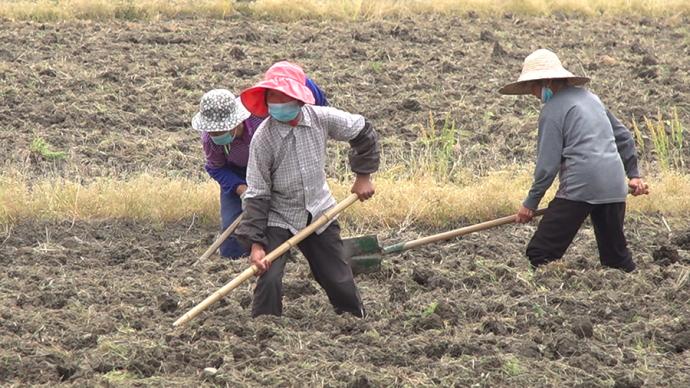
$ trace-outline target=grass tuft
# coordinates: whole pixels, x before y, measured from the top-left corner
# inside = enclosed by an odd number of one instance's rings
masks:
[[[524,373],[524,369],[521,365],[519,359],[512,357],[504,361],[503,367],[503,371],[509,376],[513,377],[518,376]]]
[[[51,146],[43,138],[37,137],[32,142],[30,146],[30,151],[46,160],[61,160],[66,158],[66,153],[62,151],[55,151],[51,150]]]
[[[420,147],[417,147],[417,155],[411,159],[420,162],[420,165],[413,169],[416,171],[425,171],[435,178],[440,181],[455,181],[455,174],[458,169],[458,148],[457,141],[459,134],[454,121],[450,119],[450,114],[446,115],[441,128],[437,128],[432,112],[429,112],[428,127],[421,127]]]
[[[425,318],[430,316],[435,313],[436,310],[438,306],[438,302],[436,301],[434,301],[428,305],[423,311],[421,314],[422,317]]]
[[[665,171],[674,170],[683,171],[685,166],[684,153],[684,129],[678,115],[677,109],[674,108],[670,118],[665,120],[660,110],[655,120],[644,117],[644,126],[640,125],[633,119],[633,130],[639,150],[643,153],[646,149],[645,138],[649,138],[656,158],[661,167]]]
[[[125,370],[113,370],[102,376],[104,380],[111,384],[121,384],[130,383],[134,380],[136,380],[139,378],[134,374]]]

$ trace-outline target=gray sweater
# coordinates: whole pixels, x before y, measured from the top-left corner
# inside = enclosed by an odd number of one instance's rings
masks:
[[[558,92],[544,105],[539,118],[538,139],[538,156],[534,174],[534,181],[523,206],[535,210],[558,173],[560,184],[555,197],[594,204],[624,202],[628,191],[626,178],[639,177],[634,140],[629,130],[614,116],[606,109],[598,97],[584,88],[574,87],[566,87]]]

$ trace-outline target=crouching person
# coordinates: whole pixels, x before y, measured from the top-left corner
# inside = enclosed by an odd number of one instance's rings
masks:
[[[499,93],[516,95],[531,94],[542,101],[543,105],[538,122],[537,160],[532,187],[518,212],[517,221],[523,223],[530,221],[541,200],[557,174],[560,184],[554,200],[550,202],[547,210],[527,248],[527,256],[534,267],[562,258],[583,222],[589,216],[593,224],[601,265],[630,272],[636,268],[624,235],[625,201],[629,190],[635,195],[647,194],[647,188],[638,171],[635,143],[629,130],[608,111],[597,96],[581,86],[590,80],[585,77],[577,77],[564,68],[555,53],[541,48],[526,57],[519,80],[502,88]]]
[[[250,114],[241,103],[230,91],[223,89],[215,89],[204,94],[201,100],[199,111],[192,120],[192,127],[200,132],[201,140],[206,160],[205,169],[212,178],[217,181],[220,187],[220,205],[221,231],[226,229],[242,213],[242,198],[247,187],[245,177],[249,154],[249,146],[255,131],[266,117]],[[247,255],[248,251],[240,245],[236,238],[231,236],[221,245],[219,250],[222,257],[234,259]],[[328,102],[324,93],[315,82],[307,78],[305,84],[315,101],[315,105],[327,106]]]
[[[245,217],[237,230],[237,236],[244,245],[251,247],[250,262],[258,268],[260,275],[254,293],[252,316],[282,314],[282,279],[289,252],[270,263],[264,261],[264,256],[337,204],[327,185],[325,172],[326,142],[329,138],[350,142],[349,162],[356,178],[351,190],[363,201],[374,195],[374,186],[369,176],[379,168],[379,148],[377,136],[370,124],[361,116],[326,107],[313,106],[314,98],[304,84],[304,73],[299,66],[286,62],[278,62],[269,69],[260,83],[242,92],[241,97],[243,103],[252,114],[262,116],[268,113],[269,117],[257,130],[252,141],[247,173],[248,188],[245,195]],[[362,318],[365,312],[351,269],[345,259],[338,221],[333,220],[299,243],[298,247],[305,257],[316,280],[326,292],[330,302],[338,313],[347,312]]]

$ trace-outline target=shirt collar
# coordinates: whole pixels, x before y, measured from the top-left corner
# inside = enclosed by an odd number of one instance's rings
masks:
[[[302,116],[300,120],[297,125],[298,126],[293,127],[288,124],[282,123],[276,120],[272,120],[272,124],[282,138],[285,138],[293,129],[298,127],[303,126],[311,128],[312,126],[312,119],[309,111],[303,107],[302,112]]]

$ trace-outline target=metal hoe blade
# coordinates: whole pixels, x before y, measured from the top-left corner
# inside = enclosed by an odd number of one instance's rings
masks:
[[[367,235],[356,237],[343,240],[344,250],[344,255],[346,260],[350,265],[354,274],[377,272],[380,268],[382,260],[382,252],[383,250],[379,244],[378,239],[376,235]]]

